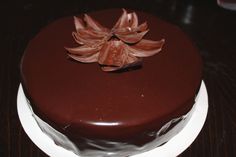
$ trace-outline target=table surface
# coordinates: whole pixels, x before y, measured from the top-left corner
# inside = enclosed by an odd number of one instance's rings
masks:
[[[209,113],[205,124],[200,134],[195,141],[185,152],[180,155],[182,157],[193,157],[197,156],[210,157],[232,157],[236,156],[236,119],[234,115],[236,115],[236,16],[236,11],[231,11],[218,7],[215,0],[207,0],[203,1],[195,0],[136,0],[129,1],[121,0],[101,0],[98,2],[90,0],[85,1],[81,0],[75,0],[68,2],[51,2],[43,3],[43,0],[39,3],[33,2],[0,2],[0,21],[1,19],[0,31],[0,96],[0,157],[48,157],[44,153],[35,146],[24,132],[19,121],[16,109],[16,102],[17,90],[20,82],[19,69],[20,60],[29,40],[39,32],[41,28],[54,20],[64,16],[73,15],[94,10],[109,8],[128,8],[141,10],[152,13],[169,22],[177,25],[189,35],[197,46],[204,61],[204,78],[209,96]]]

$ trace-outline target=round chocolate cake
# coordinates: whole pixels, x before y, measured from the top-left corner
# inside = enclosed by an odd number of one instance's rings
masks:
[[[35,114],[66,136],[77,146],[81,153],[96,150],[103,152],[114,152],[118,151],[123,152],[127,147],[130,151],[128,155],[137,153],[140,148],[153,141],[157,138],[157,133],[165,124],[173,119],[185,115],[193,106],[202,78],[202,61],[196,48],[189,39],[178,27],[163,21],[152,15],[141,12],[136,12],[140,24],[146,22],[148,26],[148,31],[143,38],[158,41],[166,39],[161,51],[154,55],[140,59],[142,63],[135,66],[130,67],[108,72],[102,70],[103,65],[96,63],[81,63],[68,56],[68,50],[64,47],[77,47],[78,43],[73,38],[71,34],[76,30],[73,17],[62,18],[43,28],[39,34],[29,42],[21,61],[21,74],[24,91],[29,99]],[[122,9],[113,9],[88,13],[88,15],[105,27],[111,29],[122,14]],[[77,19],[83,19],[84,15],[78,15]],[[108,40],[120,41],[122,39],[117,38]],[[125,45],[134,46],[133,42]]]

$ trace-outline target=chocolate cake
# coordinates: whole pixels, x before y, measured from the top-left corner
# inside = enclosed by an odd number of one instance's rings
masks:
[[[202,78],[202,62],[200,57],[198,51],[188,37],[177,27],[162,20],[155,16],[142,12],[136,11],[139,20],[139,24],[147,22],[148,26],[148,31],[143,38],[155,41],[166,41],[162,45],[162,50],[156,54],[149,57],[141,58],[141,64],[136,64],[128,67],[124,66],[116,71],[110,70],[102,71],[103,65],[96,63],[81,63],[68,56],[69,47],[77,47],[78,43],[73,38],[71,34],[75,31],[74,17],[67,17],[59,19],[42,29],[29,43],[22,58],[21,67],[21,74],[24,91],[29,99],[35,114],[47,123],[66,136],[76,145],[82,155],[90,151],[99,151],[105,154],[108,152],[119,152],[118,157],[122,152],[129,150],[127,155],[134,154],[140,151],[145,151],[151,148],[140,149],[144,146],[157,139],[157,132],[167,123],[173,119],[180,117],[188,113],[193,106]],[[111,29],[122,14],[122,9],[112,9],[88,13],[86,13],[105,27]],[[77,16],[77,18],[83,19],[84,15],[82,14]],[[117,38],[113,40],[118,41],[122,39]],[[127,45],[133,46],[133,43]]]

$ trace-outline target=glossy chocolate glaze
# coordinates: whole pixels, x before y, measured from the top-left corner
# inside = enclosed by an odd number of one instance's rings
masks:
[[[30,42],[23,56],[21,66],[22,83],[34,110],[41,118],[59,130],[73,141],[80,144],[82,149],[87,149],[86,140],[80,139],[98,140],[119,141],[141,146],[155,138],[149,135],[150,132],[157,131],[167,122],[188,112],[192,107],[196,93],[200,85],[202,68],[202,62],[197,50],[187,36],[177,27],[163,21],[154,16],[141,12],[136,12],[141,22],[147,21],[150,31],[144,38],[155,40],[165,39],[165,44],[161,52],[154,56],[143,59],[142,67],[135,70],[120,72],[103,72],[96,63],[90,64],[85,64],[73,61],[67,57],[67,53],[63,46],[72,47],[76,45],[70,33],[75,30],[74,26],[73,17],[62,18],[52,23],[46,27],[34,38]],[[106,27],[111,28],[117,20],[121,14],[121,9],[114,9],[110,10],[100,11],[89,14]]]

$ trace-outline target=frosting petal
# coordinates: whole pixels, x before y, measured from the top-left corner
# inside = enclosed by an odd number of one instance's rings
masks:
[[[147,22],[145,22],[143,23],[137,27],[136,26],[133,30],[137,32],[142,31],[140,32],[147,30],[148,27]]]
[[[81,34],[77,32],[73,32],[72,35],[77,43],[84,45],[85,44],[86,45],[90,45],[91,46],[97,44],[99,42],[101,42],[101,40],[92,38],[87,38],[81,35],[79,35]]]
[[[99,64],[104,65],[121,66],[124,64],[126,56],[127,56],[127,52],[125,50],[125,46],[122,41],[116,40],[112,40],[107,42],[106,42],[102,48],[101,48],[99,57],[98,62]]]
[[[129,13],[128,16],[129,25],[131,28],[135,28],[138,27],[138,18],[136,13],[134,11],[133,13]]]
[[[148,57],[156,54],[161,51],[162,47],[165,42],[165,40],[163,39],[159,41],[155,41],[143,39],[141,41],[134,45],[128,46],[128,48],[132,55],[136,56],[137,57]]]
[[[98,47],[90,47],[86,45],[84,45],[79,47],[73,48],[69,48],[65,47],[65,48],[70,54],[81,55],[87,55],[85,56],[90,55],[96,53],[100,50],[99,49]]]
[[[101,66],[101,68],[102,70],[107,72],[116,71],[120,69],[121,69],[121,67],[109,66]]]
[[[100,31],[104,31],[108,30],[108,29],[99,24],[99,23],[90,17],[89,15],[85,14],[84,17],[84,21],[86,22],[87,26],[88,27],[95,30]]]
[[[72,36],[74,39],[78,44],[83,45],[84,43],[78,36],[76,32],[72,32]]]
[[[129,55],[127,58],[127,63],[122,66],[118,67],[114,66],[101,66],[102,70],[108,72],[114,71],[130,67],[141,65],[141,63],[142,59],[134,57],[135,56]]]
[[[136,33],[125,34],[117,33],[115,34],[118,38],[127,43],[134,44],[132,43],[136,43],[142,39],[144,35],[149,31],[147,30],[140,33],[138,33],[134,32]]]
[[[92,29],[82,29],[78,31],[78,33],[81,37],[91,39],[102,39],[110,33],[104,32],[96,31]]]
[[[134,33],[139,33],[143,32],[147,30],[147,26],[148,27],[146,22],[143,23],[137,27],[133,28],[128,27],[122,28],[121,28],[114,30],[114,34],[121,34],[122,35]]]
[[[118,29],[116,28],[120,28],[127,27],[129,23],[128,19],[128,15],[126,10],[124,9],[122,9],[123,12],[121,16],[118,20],[114,27],[113,26],[113,30]]]
[[[85,63],[90,63],[97,62],[99,54],[100,53],[96,53],[91,55],[85,56],[80,56],[72,54],[68,54],[68,56],[77,61]]]
[[[107,42],[101,50],[98,59],[99,64],[102,65],[102,70],[105,71],[113,71],[125,68],[136,65],[141,63],[141,59],[138,58],[130,53],[129,54],[129,49],[127,49],[127,45],[126,45],[121,41],[117,40],[114,40]]]
[[[85,27],[85,26],[82,20],[79,18],[75,16],[74,15],[74,19],[75,27],[77,31],[81,29],[84,29]]]

